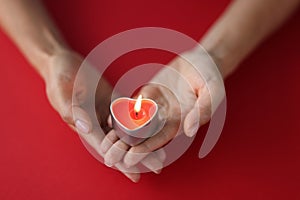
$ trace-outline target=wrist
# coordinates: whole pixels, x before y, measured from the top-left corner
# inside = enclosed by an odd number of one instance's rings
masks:
[[[224,44],[219,43],[213,44],[215,43],[209,43],[204,40],[201,44],[203,47],[211,57],[217,66],[223,78],[224,79],[225,79],[233,72],[236,67],[238,63],[238,62],[235,57],[234,54],[230,53],[231,52],[229,48]]]
[[[59,82],[63,81],[67,82],[74,81],[74,77],[76,76],[77,72],[81,65],[83,61],[83,57],[72,49],[64,48],[60,49],[58,49],[48,56],[42,76],[46,84],[52,84],[53,80],[55,82],[59,81]]]
[[[47,81],[50,71],[53,70],[53,60],[57,57],[62,55],[63,54],[67,54],[67,52],[69,52],[73,51],[65,46],[56,45],[58,46],[51,46],[43,48],[40,49],[36,51],[36,53],[34,57],[34,61],[32,63],[40,75],[44,80],[45,81]]]
[[[22,40],[23,38],[17,38],[22,41],[15,41],[20,48],[20,49],[31,64],[41,76],[45,81],[50,65],[51,67],[51,60],[62,52],[67,52],[71,50],[60,34],[57,29],[53,28],[49,25],[45,26],[44,25],[39,28],[40,32],[39,34],[36,34],[37,31],[33,31],[28,37],[28,34],[26,40]]]

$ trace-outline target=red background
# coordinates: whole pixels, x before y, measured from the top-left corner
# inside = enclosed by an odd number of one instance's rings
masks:
[[[199,132],[197,139],[183,157],[167,168],[159,175],[149,174],[143,175],[141,181],[137,184],[132,183],[118,172],[110,169],[98,162],[86,151],[77,135],[72,132],[52,109],[46,98],[44,84],[10,40],[0,31],[1,82],[0,86],[1,96],[0,100],[1,110],[0,120],[1,128],[0,151],[0,199],[164,199],[299,199],[300,167],[300,119],[298,113],[300,109],[299,77],[300,69],[300,37],[300,11],[291,20],[254,52],[226,82],[228,101],[228,109],[225,127],[217,145],[209,156],[201,160],[197,157],[204,131]],[[68,41],[76,50],[85,55],[99,43],[112,35],[128,29],[147,26],[156,26],[170,28],[184,33],[198,40],[228,5],[229,0],[205,1],[154,0],[150,1],[116,1],[112,0],[98,1],[76,1],[72,0],[58,1],[47,0],[47,5]],[[127,66],[133,66],[138,63],[152,61],[149,56],[138,56],[121,61]],[[164,56],[157,56],[155,61],[168,62]],[[111,74],[109,77],[113,82],[116,78]]]

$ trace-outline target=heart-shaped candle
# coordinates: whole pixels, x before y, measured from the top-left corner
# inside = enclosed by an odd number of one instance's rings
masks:
[[[113,126],[117,134],[123,141],[132,146],[133,146],[141,142],[147,138],[152,136],[157,131],[159,122],[157,112],[158,114],[158,106],[153,100],[149,99],[143,99],[141,95],[137,99],[133,99],[125,97],[119,98],[115,100],[111,103],[110,109],[112,117]]]

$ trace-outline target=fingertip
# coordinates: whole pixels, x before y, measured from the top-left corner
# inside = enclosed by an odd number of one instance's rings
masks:
[[[156,152],[160,161],[163,162],[166,160],[167,156],[165,150],[162,148],[156,151]]]
[[[156,170],[156,174],[160,174],[162,171],[162,169],[158,169],[160,170]]]
[[[133,167],[134,166],[141,161],[147,156],[147,153],[137,153],[141,151],[136,151],[135,147],[132,147],[125,156],[124,158],[124,162],[125,166],[129,168],[129,167]]]
[[[194,108],[187,114],[187,115],[184,121],[184,133],[189,137],[193,137],[198,131],[200,123],[200,118],[198,109]]]
[[[162,171],[162,169],[157,169],[159,170],[154,170],[152,171],[156,174],[160,174]]]
[[[100,151],[104,154],[109,150],[118,139],[117,135],[116,135],[114,130],[111,130],[104,138],[100,145]]]
[[[127,153],[129,146],[121,140],[117,140],[106,153],[104,159],[106,165],[109,166],[114,165],[119,162],[123,159],[125,154]]]
[[[190,137],[194,137],[198,131],[198,126],[196,126],[192,128],[185,132],[186,134],[186,136]]]
[[[147,156],[146,158],[141,161],[142,164],[150,170],[156,174],[162,173],[161,172],[164,166],[163,165],[163,164],[158,157],[156,153],[155,155],[153,151],[152,153]]]
[[[140,181],[140,174],[133,174],[133,177],[128,177],[132,182],[137,183]]]
[[[105,161],[104,164],[108,167],[110,168],[114,165],[109,162]]]
[[[111,150],[108,150],[104,156],[104,164],[109,167],[111,167],[118,162],[116,160],[113,156],[113,152],[112,154]]]
[[[108,167],[112,167],[113,166],[113,162],[110,157],[109,155],[108,157],[107,153],[104,157],[104,164]]]
[[[136,167],[127,168],[122,161],[122,163],[118,162],[120,163],[116,163],[115,167],[121,171],[119,172],[121,172],[129,179],[133,182],[135,183],[139,182],[141,175],[139,169]]]
[[[77,130],[79,133],[88,134],[91,130],[91,129],[88,123],[80,119],[76,119],[78,120],[75,120],[75,126]]]
[[[90,118],[87,112],[84,110],[79,106],[73,106],[72,109],[74,121],[74,124],[77,129],[79,133],[87,134],[91,132],[92,130],[92,123]]]

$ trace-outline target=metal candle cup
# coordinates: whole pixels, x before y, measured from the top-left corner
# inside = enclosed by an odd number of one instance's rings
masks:
[[[149,99],[141,99],[137,102],[138,99],[133,99],[125,97],[116,99],[112,102],[110,106],[110,110],[112,117],[112,124],[115,131],[119,138],[126,143],[131,146],[135,146],[142,142],[146,139],[154,135],[158,131],[160,127],[160,123],[158,115],[158,105],[153,100]],[[137,112],[135,109],[137,103],[139,103],[140,103],[140,108]]]

